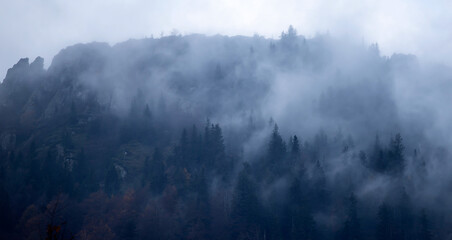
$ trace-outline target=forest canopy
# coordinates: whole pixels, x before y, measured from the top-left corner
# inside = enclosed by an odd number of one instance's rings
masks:
[[[9,70],[0,87],[0,234],[5,239],[360,239],[447,239],[452,236],[451,179],[450,139],[452,114],[447,102],[450,98],[452,69],[442,66],[422,65],[414,55],[381,56],[377,43],[369,46],[347,42],[327,34],[306,38],[290,27],[276,39],[236,36],[173,35],[156,38],[135,39],[113,45],[98,42],[68,46],[56,55],[48,69],[44,69],[44,59],[39,57],[30,63],[28,58],[23,58]]]

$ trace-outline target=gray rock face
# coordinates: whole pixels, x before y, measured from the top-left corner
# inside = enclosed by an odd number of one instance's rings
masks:
[[[44,71],[44,60],[43,58],[38,56],[30,65],[30,71],[34,73],[43,73]]]
[[[30,96],[40,81],[44,76],[45,72],[44,67],[44,58],[38,57],[29,65],[29,58],[24,58],[20,59],[13,67],[8,70],[5,78],[3,82],[0,87],[0,104],[9,106],[20,110],[22,107],[28,100]]]
[[[9,85],[24,81],[32,81],[42,76],[45,72],[44,67],[44,60],[42,57],[38,57],[30,64],[28,58],[23,58],[18,61],[12,68],[8,69],[7,73],[3,82],[7,85]]]
[[[55,58],[49,71],[44,69],[44,59],[38,56],[34,61],[30,63],[28,58],[22,58],[9,70],[4,80],[0,85],[0,107],[0,111],[9,114],[8,123],[0,127],[7,129],[15,128],[16,123],[31,127],[35,124],[39,124],[43,120],[70,113],[72,104],[83,105],[76,102],[87,102],[88,100],[81,97],[88,95],[80,84],[78,73],[82,73],[87,69],[96,65],[96,62],[102,62],[94,56],[101,56],[95,49],[107,46],[107,44],[88,44],[86,48],[84,45],[70,47],[61,51]]]
[[[21,58],[12,68],[8,69],[6,76],[3,82],[3,84],[7,86],[13,84],[14,81],[18,81],[23,80],[27,77],[28,77],[29,65],[29,59],[27,58]]]

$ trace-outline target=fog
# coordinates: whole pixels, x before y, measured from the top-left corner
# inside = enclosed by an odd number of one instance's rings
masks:
[[[253,162],[265,146],[274,123],[278,124],[284,139],[295,134],[303,141],[311,141],[320,132],[327,133],[329,143],[352,140],[355,153],[326,157],[323,161],[326,173],[332,184],[343,183],[345,178],[358,184],[357,194],[383,197],[383,192],[393,187],[395,181],[385,176],[371,178],[356,156],[359,151],[368,151],[378,134],[384,146],[395,133],[401,133],[405,141],[407,164],[405,174],[413,180],[409,193],[428,202],[438,198],[450,199],[450,193],[445,191],[451,179],[448,173],[452,170],[447,151],[452,143],[449,137],[452,131],[449,125],[452,115],[449,105],[452,73],[451,68],[436,64],[421,64],[416,56],[399,54],[388,56],[381,55],[378,44],[365,45],[327,34],[321,34],[308,38],[297,34],[296,30],[290,29],[282,33],[280,41],[257,35],[250,37],[239,37],[192,35],[172,35],[167,37],[132,40],[113,45],[102,43],[79,44],[65,48],[55,56],[46,74],[58,84],[54,86],[56,93],[44,112],[45,118],[56,114],[51,106],[66,107],[72,97],[85,103],[92,92],[101,106],[106,106],[120,118],[126,117],[136,101],[148,104],[156,119],[161,119],[177,129],[195,124],[200,125],[207,119],[221,124],[224,130],[226,145],[233,149],[240,148],[244,155],[244,160]],[[427,159],[427,174],[422,182],[417,182],[416,163],[412,153],[416,150],[423,159]],[[251,125],[254,130],[248,135],[240,134]],[[179,131],[173,130],[173,138],[177,138]]]
[[[236,203],[243,183],[259,214],[250,218],[252,233],[258,238],[285,239],[286,209],[299,188],[308,209],[304,213],[322,233],[309,239],[328,239],[347,230],[358,201],[362,210],[359,214],[365,238],[373,239],[368,230],[391,221],[381,220],[387,203],[394,208],[393,222],[405,209],[397,204],[408,203],[416,216],[425,209],[434,226],[431,230],[436,238],[450,237],[452,206],[451,177],[452,91],[451,33],[448,29],[450,3],[443,1],[428,5],[422,1],[368,2],[286,1],[282,3],[268,0],[263,2],[197,1],[190,5],[174,1],[168,3],[132,1],[63,3],[58,1],[2,3],[7,7],[0,9],[0,19],[15,19],[14,24],[0,23],[0,29],[5,37],[0,40],[0,72],[9,68],[0,87],[0,187],[2,204],[11,200],[15,226],[24,226],[29,207],[40,206],[41,212],[62,194],[72,200],[77,199],[80,209],[88,208],[98,201],[125,201],[137,191],[137,211],[153,209],[163,215],[162,232],[170,232],[170,225],[178,223],[181,230],[190,225],[191,211],[201,211],[189,201],[203,201],[217,213],[204,213],[215,219],[218,229],[209,231],[219,235],[231,226],[234,232],[243,230],[235,225],[242,213]],[[155,214],[146,212],[132,217],[143,238],[147,222],[142,219]],[[75,230],[86,234],[84,215],[80,215]],[[157,185],[149,172],[164,179]],[[414,233],[415,227],[406,225],[407,236]],[[346,208],[348,195],[351,199],[352,210]],[[120,217],[102,217],[114,223]],[[121,227],[112,227],[120,239]],[[271,224],[278,225],[282,230],[273,230]],[[25,15],[16,18],[12,12]],[[108,205],[107,210],[118,208]],[[299,226],[311,226],[305,222]]]
[[[183,34],[199,33],[211,35],[219,33],[230,36],[237,35],[251,36],[255,33],[277,39],[281,31],[291,24],[301,33],[311,38],[318,33],[329,33],[346,37],[351,40],[368,44],[379,42],[383,55],[390,55],[394,52],[398,52],[415,54],[425,60],[449,64],[452,50],[449,44],[452,34],[448,27],[452,21],[450,14],[452,7],[448,0],[437,0],[432,3],[419,0],[411,1],[404,0],[390,1],[331,1],[325,0],[317,1],[311,0],[295,1],[291,0],[239,1],[232,0],[211,1],[199,0],[187,2],[175,0],[169,1],[145,1],[141,0],[125,1],[120,0],[106,1],[99,0],[93,1],[84,0],[75,2],[57,0],[43,1],[2,1],[0,6],[0,30],[2,37],[0,41],[0,78],[4,77],[7,69],[20,58],[26,56],[33,58],[40,55],[48,60],[45,65],[50,66],[50,60],[58,51],[66,46],[82,42],[101,41],[113,44],[132,38],[158,37],[162,34],[168,35],[175,30]]]

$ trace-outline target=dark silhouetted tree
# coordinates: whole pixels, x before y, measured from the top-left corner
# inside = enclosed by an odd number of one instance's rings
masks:
[[[300,153],[300,144],[297,136],[295,135],[294,135],[291,142],[291,155],[294,157],[298,157]]]
[[[384,203],[379,206],[378,210],[377,221],[377,225],[376,234],[377,240],[390,240],[394,239],[393,228],[393,215],[392,208],[385,203]]]
[[[267,159],[264,166],[264,174],[270,174],[266,176],[271,178],[269,179],[274,179],[282,175],[285,169],[288,165],[286,161],[286,146],[279,132],[278,126],[275,123],[270,139],[268,146],[267,155]]]
[[[120,187],[120,178],[116,169],[114,165],[112,164],[108,169],[105,179],[105,192],[110,195],[116,194]]]
[[[232,202],[232,210],[231,214],[232,222],[232,235],[233,239],[251,239],[260,233],[260,225],[261,219],[260,214],[261,210],[256,186],[250,175],[251,170],[249,164],[244,164],[244,168],[239,174],[237,182],[234,190]]]
[[[400,134],[396,134],[394,138],[392,140],[391,138],[388,154],[388,168],[392,171],[390,172],[398,173],[402,172],[404,169],[405,165],[404,150],[405,148],[403,144],[403,140]]]
[[[347,214],[345,222],[343,228],[339,234],[339,239],[344,240],[357,240],[362,239],[361,232],[361,225],[358,216],[358,212],[357,201],[355,195],[352,193],[349,197],[347,203]]]
[[[306,191],[304,193],[299,179],[294,178],[289,188],[288,197],[288,201],[284,208],[282,219],[282,227],[281,231],[284,239],[315,239],[316,237],[315,222],[312,215],[311,209],[308,203],[306,196]]]
[[[419,229],[418,238],[420,240],[431,240],[432,238],[432,231],[429,219],[428,218],[425,210],[424,208],[421,212],[420,221],[420,225]]]
[[[190,205],[187,216],[187,239],[211,239],[210,226],[211,219],[210,212],[210,205],[208,187],[207,180],[203,170],[200,170],[194,177],[192,189],[193,194],[192,198],[189,202]]]
[[[160,194],[164,189],[166,185],[166,179],[164,161],[163,156],[159,148],[155,148],[152,159],[146,158],[145,162],[144,171],[144,183],[148,183],[151,191],[156,194]]]
[[[387,167],[387,162],[386,162],[384,150],[381,145],[380,140],[378,135],[376,135],[374,145],[370,155],[370,165],[374,170],[378,172],[382,172],[386,171]]]
[[[321,162],[317,160],[315,163],[313,171],[313,175],[311,181],[311,192],[310,196],[313,208],[319,209],[325,206],[329,201],[329,192],[327,188],[326,178],[324,170],[320,163]]]
[[[414,219],[415,219],[412,208],[412,205],[409,197],[405,190],[406,189],[402,189],[400,198],[395,208],[394,207],[395,229],[394,234],[396,239],[405,240],[414,239]]]

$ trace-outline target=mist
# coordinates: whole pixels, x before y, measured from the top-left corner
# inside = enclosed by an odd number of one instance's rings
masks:
[[[60,200],[59,193],[69,200],[99,198],[106,192],[111,205],[134,188],[144,210],[161,214],[180,211],[190,217],[191,195],[197,193],[198,186],[191,188],[177,182],[179,167],[192,185],[206,175],[209,200],[220,198],[226,203],[230,194],[234,200],[242,181],[254,182],[262,213],[273,217],[254,217],[275,222],[287,204],[294,179],[300,179],[304,194],[310,195],[310,212],[318,230],[317,239],[331,239],[336,231],[341,236],[343,219],[350,221],[344,202],[351,193],[359,205],[362,232],[372,231],[379,206],[395,205],[407,194],[416,214],[426,211],[435,227],[431,230],[435,239],[450,237],[452,193],[450,187],[452,167],[450,157],[452,111],[450,107],[452,86],[452,69],[448,65],[421,60],[416,55],[395,53],[383,54],[378,43],[368,44],[330,33],[303,36],[291,26],[278,37],[187,34],[174,33],[167,36],[133,39],[115,44],[96,42],[68,46],[55,55],[47,70],[41,57],[33,61],[23,58],[8,71],[0,87],[2,160],[2,187],[7,190],[18,227],[26,216],[21,213],[33,204],[44,206]],[[19,177],[21,171],[28,173],[28,165],[17,162],[23,159],[40,159],[45,167],[47,157],[53,159],[79,184],[83,190],[62,190],[51,193],[57,186],[44,190]],[[183,161],[185,138],[190,135],[208,141],[201,133],[205,129],[221,136],[221,143],[213,164]],[[167,185],[162,184],[151,194],[142,192],[139,177],[147,164],[164,169]],[[285,239],[287,235],[271,228],[271,224],[248,220],[253,223],[246,232],[261,238]],[[404,164],[379,166],[373,159],[376,147],[387,159],[394,158],[394,147],[400,149]],[[85,157],[89,159],[92,188],[83,185],[77,167]],[[158,201],[172,198],[177,195],[179,204],[175,211]],[[223,217],[212,222],[210,234],[221,233]],[[241,216],[231,199],[229,216],[235,221]],[[107,187],[111,173],[119,179],[113,191]],[[272,143],[284,149],[283,156],[273,156]],[[31,189],[29,194],[14,190],[22,182]],[[144,234],[140,224],[146,220],[134,217],[138,234]],[[83,222],[69,228],[83,232],[87,223]],[[111,224],[116,238],[123,239],[122,232]],[[148,160],[161,158],[164,165],[158,166]],[[181,239],[189,235],[181,229],[183,236],[173,235],[167,238]],[[158,220],[170,226],[173,216]],[[89,212],[89,203],[83,202],[79,209]],[[42,172],[36,179],[45,179],[52,173]],[[363,234],[361,239],[374,239],[370,233]],[[328,197],[320,197],[322,189],[327,189]],[[152,210],[152,206],[164,206],[165,210]],[[282,162],[272,165],[273,158]],[[154,153],[162,148],[162,156]],[[294,143],[295,134],[299,142]]]
[[[377,2],[348,0],[337,2],[327,0],[277,1],[273,0],[255,1],[214,1],[196,0],[189,3],[178,0],[161,2],[136,0],[130,1],[115,0],[111,1],[91,1],[85,0],[74,3],[59,0],[41,1],[32,1],[18,0],[2,2],[0,10],[0,31],[2,35],[2,44],[0,44],[0,77],[4,78],[7,69],[16,63],[18,59],[26,56],[33,58],[40,56],[46,58],[45,67],[50,65],[52,57],[65,47],[73,44],[100,41],[114,44],[132,38],[169,36],[174,30],[184,35],[198,33],[213,35],[218,33],[229,36],[241,35],[250,36],[257,33],[266,37],[277,39],[281,31],[291,24],[301,33],[311,38],[320,33],[329,33],[355,41],[370,44],[377,41],[380,45],[382,53],[389,56],[394,52],[415,54],[425,61],[432,61],[451,65],[450,57],[452,50],[449,44],[452,35],[448,28],[452,19],[450,15],[451,5],[448,0],[437,0],[432,4],[418,0],[412,1],[400,0],[392,1],[386,0]]]

